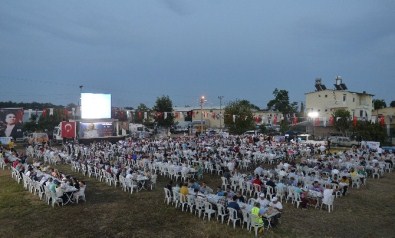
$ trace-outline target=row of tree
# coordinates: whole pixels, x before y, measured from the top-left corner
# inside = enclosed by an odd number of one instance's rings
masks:
[[[256,129],[256,124],[253,115],[253,111],[260,110],[259,107],[251,103],[247,100],[235,100],[228,103],[224,109],[224,124],[231,134],[241,134],[247,130]],[[380,125],[365,121],[352,122],[350,112],[342,109],[335,112],[333,117],[338,119],[334,121],[335,128],[340,132],[344,134],[348,132],[358,135],[364,139],[384,142],[386,139],[386,132]],[[150,109],[145,104],[141,104],[134,110],[138,112],[148,112],[148,117],[143,117],[138,113],[134,113],[133,118],[133,122],[142,123],[150,127],[154,122],[157,126],[164,127],[171,127],[174,123],[174,115],[170,113],[163,117],[164,113],[173,112],[173,104],[169,96],[162,96],[157,98],[154,107]],[[284,115],[295,115],[298,117],[304,117],[304,108],[303,103],[299,109],[297,102],[290,102],[288,90],[280,90],[276,88],[273,92],[274,98],[267,103],[267,109],[280,112]],[[29,122],[25,123],[24,128],[27,131],[47,130],[51,131],[60,121],[69,119],[67,114],[63,113],[64,110],[54,110],[53,115],[43,115],[39,117],[33,114]],[[57,106],[50,103],[41,104],[36,102],[28,103],[0,102],[0,108],[13,107],[33,108],[41,110],[48,108],[65,108],[62,106]],[[112,117],[121,120],[128,120],[123,110],[114,110]],[[290,128],[290,123],[287,119],[280,121],[280,129],[283,133]],[[372,101],[375,110],[386,107],[384,100],[376,100]],[[185,116],[186,121],[192,120],[192,115]],[[73,104],[69,104],[66,108],[70,109],[77,106]],[[265,125],[261,125],[261,130],[265,132]],[[395,101],[390,104],[395,107]],[[134,109],[130,107],[128,109]]]

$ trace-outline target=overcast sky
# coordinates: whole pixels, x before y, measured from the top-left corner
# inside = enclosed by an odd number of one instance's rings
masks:
[[[81,84],[84,92],[112,94],[113,106],[136,106],[142,102],[151,108],[159,96],[168,95],[173,102],[173,106],[198,105],[199,97],[203,94],[207,99],[207,105],[219,106],[218,96],[224,96],[224,103],[238,99],[245,99],[262,108],[266,108],[267,102],[273,98],[272,91],[277,88],[289,91],[291,101],[301,102],[305,100],[305,93],[314,91],[315,78],[320,77],[328,88],[332,89],[337,75],[342,77],[350,91],[374,93],[376,99],[383,99],[389,104],[395,97],[395,1],[389,0],[346,0],[274,1],[252,0],[245,1],[221,0],[138,0],[117,1],[87,0],[36,0],[32,1],[2,0],[0,10],[0,78],[1,86],[0,101],[29,102],[49,102],[57,105],[78,104]]]

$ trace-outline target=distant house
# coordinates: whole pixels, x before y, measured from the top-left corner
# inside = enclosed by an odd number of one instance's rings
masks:
[[[374,95],[368,93],[364,91],[362,92],[357,92],[349,91],[346,85],[342,81],[341,77],[337,77],[335,80],[334,89],[329,89],[323,84],[321,79],[316,79],[315,86],[316,90],[313,92],[306,93],[306,116],[311,112],[316,112],[321,125],[327,125],[333,113],[339,109],[344,109],[350,112],[352,118],[356,117],[357,120],[372,120],[372,112],[373,106],[372,101]]]

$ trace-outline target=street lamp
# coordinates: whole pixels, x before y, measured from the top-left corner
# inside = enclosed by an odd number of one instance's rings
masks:
[[[307,116],[312,119],[312,125],[313,129],[312,131],[313,137],[315,136],[314,129],[314,123],[316,118],[318,118],[319,114],[317,111],[312,111],[308,113]]]
[[[201,122],[200,120],[201,128],[200,133],[203,133],[203,105],[205,101],[206,103],[206,100],[204,96],[201,96],[200,101],[201,117]]]
[[[218,98],[220,101],[220,117],[219,115],[220,123],[220,131],[222,131],[222,99],[225,97],[223,96],[218,96]]]

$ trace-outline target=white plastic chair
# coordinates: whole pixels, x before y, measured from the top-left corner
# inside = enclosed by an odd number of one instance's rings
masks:
[[[358,188],[359,190],[361,183],[361,181],[359,177],[352,177],[352,186],[350,187],[354,187],[354,186]]]
[[[278,188],[276,185],[276,195],[280,200],[282,202],[285,196],[285,192],[284,188]]]
[[[294,199],[294,188],[291,186],[289,186],[288,189],[288,191],[286,199],[286,204],[288,200],[291,200],[291,203]]]
[[[299,193],[295,191],[294,192],[294,196],[292,202],[292,203],[297,205],[296,206],[298,209],[301,202],[302,202],[301,198],[300,193]]]
[[[79,200],[82,199],[85,203],[86,201],[85,191],[86,189],[86,185],[81,187],[80,186],[80,190],[74,193],[73,196],[73,197],[77,204],[78,204]]]
[[[235,230],[236,226],[236,222],[239,221],[239,222],[241,221],[239,217],[238,218],[237,210],[236,210],[232,208],[228,207],[229,216],[228,221],[228,226],[231,220],[233,224],[233,227]]]
[[[187,198],[187,207],[190,211],[192,214],[194,207],[195,209],[195,196],[193,195],[188,195]]]
[[[333,212],[333,208],[334,198],[336,196],[332,195],[329,200],[324,202],[323,200],[321,204],[321,210],[324,204],[325,206],[326,204],[329,213],[330,213],[332,209]]]
[[[221,223],[223,224],[225,217],[229,215],[228,214],[226,211],[225,207],[223,205],[219,204],[217,204],[217,219],[218,221],[220,216],[221,218]]]
[[[255,215],[251,214],[250,218],[251,216],[250,228],[254,228],[255,235],[257,238],[258,234],[258,230],[260,229],[264,229],[264,224],[262,220],[261,218]],[[260,222],[261,220],[262,222]]]
[[[250,230],[250,224],[251,222],[250,213],[249,213],[243,209],[242,210],[243,217],[242,228],[243,228],[245,222],[246,224],[246,229],[249,230]]]
[[[154,174],[151,176],[150,183],[151,189],[152,191],[154,187],[156,187],[157,180],[157,176],[158,175]]]
[[[211,203],[210,203],[206,201],[204,203],[205,209],[204,207],[203,219],[203,221],[206,216],[207,215],[209,222],[211,217],[213,214],[215,217],[216,212],[213,208]]]
[[[200,219],[201,214],[204,212],[205,204],[204,206],[204,201],[200,198],[196,198],[195,201],[195,214],[199,214],[198,215]]]
[[[221,177],[222,184],[221,186],[225,191],[228,185],[229,185],[226,178],[225,177]]]
[[[184,211],[184,207],[187,212],[188,203],[187,200],[187,196],[183,194],[179,193],[179,206],[180,206],[182,211]]]
[[[373,169],[372,177],[375,178],[377,177],[379,179],[381,175],[380,174],[380,168],[377,168],[377,167]]]
[[[274,191],[273,187],[269,186],[266,186],[266,190],[267,188],[266,192],[266,196],[269,200],[273,197],[274,193]]]
[[[56,194],[52,192],[51,191],[52,206],[53,207],[54,207],[56,203],[59,207],[61,203],[63,207],[64,203],[63,205],[63,199],[61,198],[56,197]]]
[[[165,196],[164,202],[167,203],[168,206],[171,202],[172,200],[171,192],[168,188],[164,188]]]

